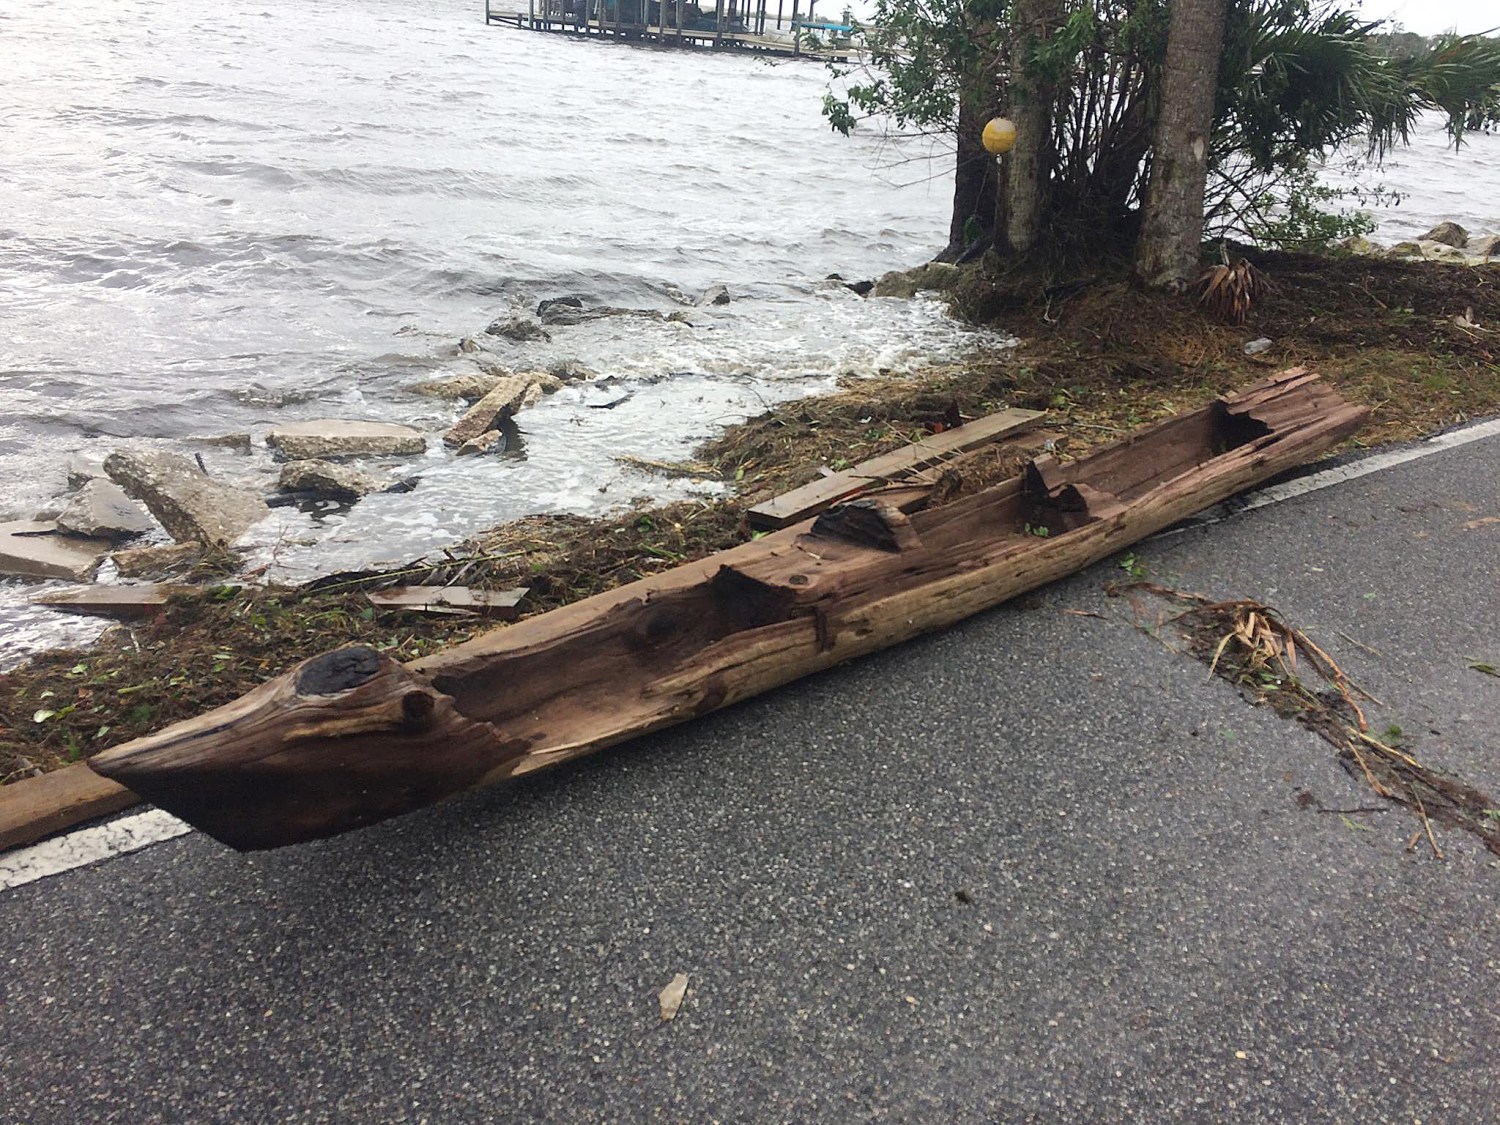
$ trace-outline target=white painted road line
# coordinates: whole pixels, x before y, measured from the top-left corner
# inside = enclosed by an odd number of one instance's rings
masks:
[[[153,809],[101,825],[83,829],[8,853],[0,854],[0,891],[8,890],[50,876],[138,850],[192,831],[191,826],[161,810]]]

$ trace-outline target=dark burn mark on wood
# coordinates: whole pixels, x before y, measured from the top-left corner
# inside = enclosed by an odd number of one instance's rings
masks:
[[[332,695],[358,687],[373,678],[379,670],[383,659],[378,652],[368,646],[353,646],[321,655],[308,661],[297,673],[295,687],[297,695]]]

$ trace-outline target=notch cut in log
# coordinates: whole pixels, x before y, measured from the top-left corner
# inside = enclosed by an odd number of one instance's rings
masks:
[[[317,657],[222,709],[104,752],[92,766],[234,848],[265,848],[328,836],[417,808],[470,788],[504,782],[686,720],[815,672],[947,625],[1093,563],[1187,516],[1328,450],[1355,430],[1366,415],[1298,371],[1215,401],[1071,463],[1041,459],[1020,476],[949,503],[907,515],[877,502],[840,511],[490,633],[403,666],[364,648]]]

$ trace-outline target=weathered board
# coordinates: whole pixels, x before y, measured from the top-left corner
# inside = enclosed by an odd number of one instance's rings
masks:
[[[125,619],[135,619],[148,617],[160,612],[167,604],[173,593],[188,589],[188,587],[151,583],[134,585],[90,585],[47,591],[30,598],[32,603],[65,612]]]
[[[388,588],[367,593],[368,600],[379,609],[389,611],[397,610],[432,613],[462,613],[514,621],[520,615],[522,602],[530,590],[524,587],[497,591],[450,586],[444,587],[405,586]]]
[[[970,421],[850,468],[819,479],[748,509],[747,520],[757,530],[777,530],[815,516],[835,504],[852,498],[874,488],[941,464],[955,456],[1035,427],[1045,415],[1039,411],[1008,409]]]
[[[364,646],[317,656],[223,708],[111,750],[92,760],[94,768],[231,846],[246,849],[273,847],[332,835],[430,804],[466,789],[503,782],[701,715],[803,676],[943,627],[1099,560],[1187,516],[1324,452],[1358,428],[1366,414],[1298,370],[1161,424],[1095,454],[1063,465],[1044,458],[1018,478],[911,515],[874,497],[859,500],[758,540],[495,631],[404,666]]]
[[[77,763],[53,772],[0,786],[0,850],[26,845],[54,832],[127,808],[139,802],[140,798],[129,789],[90,770],[85,763]]]

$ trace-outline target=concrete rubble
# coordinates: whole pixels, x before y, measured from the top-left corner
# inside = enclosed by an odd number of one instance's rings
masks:
[[[0,524],[0,575],[39,579],[63,579],[79,582],[88,581],[112,545],[108,540],[77,537],[60,533],[56,524],[50,521],[11,521]]]
[[[211,479],[191,458],[165,452],[114,452],[103,462],[109,475],[130,496],[142,502],[176,541],[230,544],[268,513],[269,509],[258,494]]]
[[[355,501],[367,495],[385,490],[388,482],[352,468],[317,459],[303,459],[285,463],[278,478],[278,490],[287,492],[344,502]]]
[[[424,453],[427,440],[416,430],[398,424],[334,419],[321,419],[287,424],[269,432],[266,440],[279,460],[321,459],[332,460],[356,457],[405,456]]]
[[[57,518],[59,530],[75,535],[113,540],[129,539],[151,530],[156,525],[146,511],[116,484],[107,479],[96,478],[85,481],[81,487],[69,497],[65,506]]]
[[[524,407],[534,404],[544,394],[543,385],[536,373],[528,372],[504,378],[487,394],[472,406],[460,420],[443,435],[443,442],[451,447],[459,447],[492,429]]]

